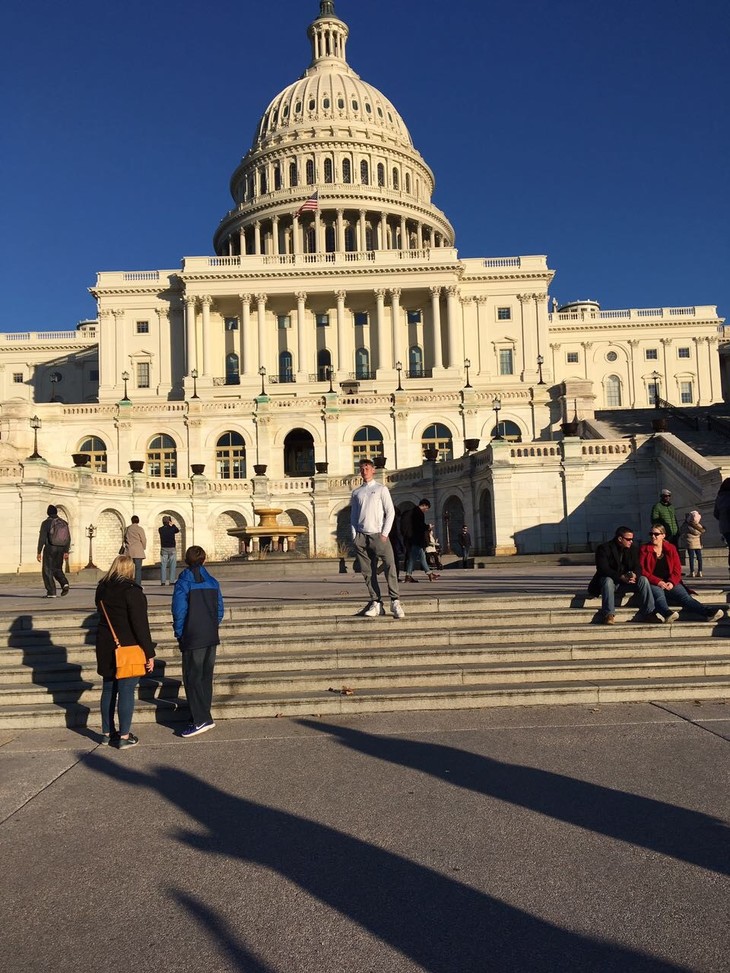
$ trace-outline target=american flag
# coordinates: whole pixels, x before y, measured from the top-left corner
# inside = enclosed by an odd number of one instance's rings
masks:
[[[316,191],[308,198],[296,212],[295,216],[299,217],[302,213],[310,211],[314,212],[318,210],[319,201],[318,198],[318,191]]]

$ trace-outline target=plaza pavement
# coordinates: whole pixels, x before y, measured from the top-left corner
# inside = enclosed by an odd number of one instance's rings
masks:
[[[125,751],[100,747],[93,729],[0,731],[0,859],[3,864],[0,952],[9,973],[95,973],[199,970],[208,973],[442,973],[562,971],[685,971],[719,973],[728,969],[730,705],[704,703],[539,707],[368,715],[360,717],[226,721],[198,739],[182,740],[161,724],[140,727],[141,746]],[[403,604],[423,594],[526,590],[574,592],[591,569],[511,565],[509,569],[446,573],[442,583],[406,587]],[[226,599],[361,598],[365,587],[358,576],[281,582],[223,581]],[[68,598],[43,602],[34,585],[0,587],[2,608],[52,612],[88,605],[94,586],[75,585]],[[153,608],[169,603],[170,590],[145,584]],[[717,588],[722,571],[700,583]]]

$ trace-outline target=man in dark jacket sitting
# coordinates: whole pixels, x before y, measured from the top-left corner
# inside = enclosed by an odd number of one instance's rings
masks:
[[[181,733],[182,737],[192,737],[215,727],[211,713],[214,663],[219,642],[219,625],[223,618],[224,608],[220,585],[203,566],[207,554],[200,546],[194,545],[186,550],[185,559],[187,567],[179,576],[175,585],[172,602],[173,627],[182,655],[182,671],[186,696],[191,713],[191,725]]]
[[[633,547],[634,534],[632,529],[625,526],[617,527],[613,540],[600,545],[595,552],[596,572],[588,587],[589,594],[596,598],[600,593],[602,600],[601,620],[605,624],[615,624],[615,598],[617,591],[620,598],[626,592],[639,596],[641,616],[643,620],[655,621],[655,607],[652,592],[646,577],[642,576],[638,549]]]

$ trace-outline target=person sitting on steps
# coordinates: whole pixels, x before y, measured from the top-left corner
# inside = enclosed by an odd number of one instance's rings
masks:
[[[659,618],[655,614],[654,598],[648,581],[642,574],[638,552],[633,546],[634,536],[633,530],[626,526],[621,526],[616,529],[613,540],[599,545],[595,552],[596,572],[588,587],[589,596],[596,597],[600,594],[602,599],[601,620],[603,624],[615,624],[615,597],[628,593],[638,596],[640,604],[640,621],[664,621],[663,617]]]
[[[724,617],[724,610],[707,609],[691,595],[681,581],[681,565],[678,552],[675,546],[666,540],[666,531],[663,525],[654,524],[650,531],[651,542],[640,547],[640,561],[643,572],[649,582],[657,611],[666,621],[673,622],[679,617],[678,613],[670,609],[669,605],[677,605],[700,616],[703,620],[713,623]]]

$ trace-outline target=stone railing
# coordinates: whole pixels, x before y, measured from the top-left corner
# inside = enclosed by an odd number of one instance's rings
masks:
[[[692,318],[696,319],[717,318],[716,306],[685,306],[683,307],[637,308],[614,310],[590,310],[563,312],[554,312],[548,315],[552,323],[566,322],[600,320],[635,319],[647,319]]]
[[[297,254],[249,254],[241,256],[189,257],[184,259],[184,270],[187,274],[196,273],[208,273],[218,271],[223,273],[263,266],[270,269],[279,267],[283,269],[304,268],[323,265],[338,266],[347,266],[360,263],[379,266],[386,266],[407,261],[411,263],[436,264],[451,263],[457,261],[457,251],[453,248],[435,247],[404,250],[379,250]]]
[[[0,333],[0,343],[12,344],[48,342],[69,342],[77,344],[96,344],[96,334],[76,330],[70,331],[28,332],[10,332]]]

